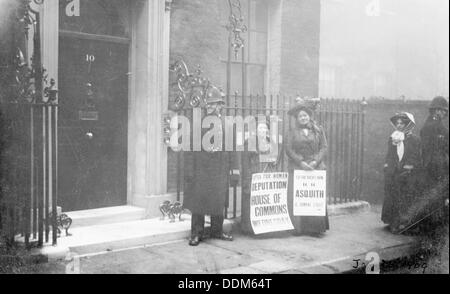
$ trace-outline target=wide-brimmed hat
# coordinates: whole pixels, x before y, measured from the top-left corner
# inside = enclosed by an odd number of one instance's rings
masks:
[[[405,129],[406,133],[407,131],[411,131],[415,126],[415,120],[414,115],[408,112],[399,112],[390,118],[390,121],[393,127],[396,128],[396,122],[399,118],[400,119],[404,120],[406,125]]]
[[[210,86],[207,90],[206,95],[206,104],[215,104],[213,103],[225,104],[225,94],[218,88],[214,86]]]
[[[297,116],[300,111],[304,111],[310,115],[311,116],[313,115],[316,109],[318,104],[317,99],[312,99],[308,100],[304,99],[297,99],[295,105],[288,111],[288,115],[293,116]]]

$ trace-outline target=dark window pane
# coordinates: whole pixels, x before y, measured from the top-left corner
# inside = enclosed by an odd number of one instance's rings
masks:
[[[232,63],[231,67],[230,88],[230,95],[234,95],[236,91],[241,95],[242,91],[242,67],[241,63]],[[227,78],[225,73],[223,76],[222,74],[223,79],[221,82],[221,86],[222,84],[226,93]],[[226,63],[223,63],[223,72],[226,73],[226,69],[227,65]]]
[[[247,93],[250,94],[259,94],[261,95],[266,92],[264,90],[265,80],[265,66],[253,65],[248,65],[247,68]]]
[[[247,73],[246,80],[247,80],[246,87],[247,94],[264,94],[265,76],[265,66],[261,65],[252,65],[246,64]],[[242,92],[242,65],[239,63],[233,63],[231,72],[230,85],[230,95],[234,96],[236,91],[238,92],[238,96],[240,96]],[[221,84],[224,88],[224,92],[226,92],[226,75],[223,75],[223,80],[222,78]],[[223,72],[226,72],[226,64],[224,61],[223,66]]]
[[[250,21],[249,26],[250,30],[255,30],[260,31],[267,32],[267,25],[268,17],[267,2],[263,0],[252,0],[250,4]]]
[[[267,35],[264,33],[251,32],[250,34],[249,55],[249,62],[252,63],[266,64],[267,52]]]

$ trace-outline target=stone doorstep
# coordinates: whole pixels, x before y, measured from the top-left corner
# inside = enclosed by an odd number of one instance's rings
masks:
[[[145,209],[137,206],[123,205],[125,206],[120,206],[85,210],[68,212],[64,212],[73,220],[71,228],[75,228],[82,227],[99,225],[108,224],[141,220],[145,219]]]
[[[158,218],[145,220],[127,222],[76,228],[70,231],[73,235],[66,237],[63,231],[62,237],[58,239],[58,245],[45,244],[43,248],[33,248],[30,255],[35,256],[33,260],[37,260],[41,263],[65,260],[75,255],[79,255],[92,254],[106,252],[112,252],[116,250],[142,246],[159,244],[190,238],[190,215],[183,215],[182,222],[177,221],[171,224],[168,219],[162,221]],[[236,220],[224,220],[224,231],[229,233],[236,224]],[[205,223],[205,229],[208,234],[210,224],[210,218],[206,216]]]

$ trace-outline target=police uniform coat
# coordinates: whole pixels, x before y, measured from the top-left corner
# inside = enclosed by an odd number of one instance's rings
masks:
[[[449,130],[444,124],[439,116],[435,115],[430,115],[426,121],[420,133],[422,144],[423,163],[427,173],[427,184],[422,197],[427,200],[427,205],[421,214],[424,215],[430,214],[431,218],[427,219],[423,225],[427,231],[437,223],[441,222],[442,219],[448,219],[449,211],[447,206],[445,206],[445,202],[449,197],[449,176],[448,172],[449,164]]]
[[[229,165],[230,153],[225,151],[212,151],[203,150],[198,152],[184,152],[184,197],[183,204],[184,208],[189,209],[192,214],[207,215],[223,216],[226,203],[227,195],[229,188],[229,173],[230,167]],[[207,132],[203,129],[202,136]]]
[[[444,176],[448,176],[449,160],[449,131],[440,118],[436,115],[430,115],[421,130],[420,135],[422,140],[423,160],[424,165],[428,172],[432,180],[437,180]]]

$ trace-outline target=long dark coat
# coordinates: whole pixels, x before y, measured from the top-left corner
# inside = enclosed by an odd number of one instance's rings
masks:
[[[445,204],[445,200],[449,198],[449,146],[449,130],[444,124],[440,117],[436,115],[430,115],[422,128],[420,133],[422,144],[423,163],[426,171],[427,184],[425,188],[421,202],[427,203],[425,209],[421,209],[421,213],[416,213],[420,216],[431,214],[431,218],[427,219],[428,226],[432,228],[444,218],[448,219],[449,211]]]
[[[420,135],[422,142],[423,162],[432,180],[438,181],[442,177],[448,176],[449,160],[449,131],[438,116],[434,115],[430,115],[421,130]]]
[[[226,203],[227,194],[229,190],[229,174],[230,166],[229,161],[231,152],[221,151],[210,152],[203,150],[198,152],[184,152],[184,197],[183,204],[184,208],[189,209],[194,214],[208,215],[223,216]],[[204,129],[202,135],[208,131]]]
[[[411,217],[408,212],[420,195],[423,188],[423,171],[421,157],[421,142],[418,136],[411,134],[405,137],[404,144],[404,155],[400,162],[397,153],[397,146],[392,144],[392,139],[390,138],[388,144],[388,149],[385,161],[385,196],[382,211],[382,221],[390,225],[394,229],[400,225],[409,223]],[[404,169],[405,164],[413,166],[413,170],[410,172]]]
[[[325,217],[317,216],[293,216],[293,178],[295,170],[302,170],[301,163],[303,161],[309,164],[310,162],[315,161],[318,163],[317,170],[326,170],[326,166],[325,162],[327,151],[327,142],[324,130],[319,126],[315,126],[310,129],[307,137],[299,126],[297,126],[289,132],[285,147],[286,153],[289,159],[288,170],[289,168],[288,202],[289,212],[296,234],[310,234],[321,233],[329,229],[329,225],[328,212]]]

